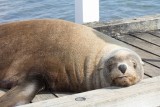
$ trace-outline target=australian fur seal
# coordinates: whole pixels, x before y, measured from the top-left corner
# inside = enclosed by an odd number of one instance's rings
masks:
[[[0,98],[0,107],[7,106],[12,106],[24,104],[28,103],[32,100],[36,93],[45,89],[51,89],[54,91],[70,91],[79,92],[101,88],[113,85],[120,86],[129,86],[134,84],[140,81],[143,77],[143,70],[141,58],[133,51],[127,48],[122,47],[118,42],[110,37],[88,27],[70,22],[65,21],[61,20],[42,19],[40,20],[34,20],[15,22],[0,25],[0,88],[5,88],[10,89],[7,93]]]

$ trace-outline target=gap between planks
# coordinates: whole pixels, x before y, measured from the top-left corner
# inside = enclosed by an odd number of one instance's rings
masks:
[[[157,50],[160,50],[160,47],[156,45],[154,45],[141,39],[134,37],[130,35],[122,35],[121,37],[120,35],[118,39],[126,43],[134,46],[143,50],[145,50],[145,51],[155,55],[159,57],[160,57],[160,51]]]
[[[160,29],[152,31],[147,31],[147,33],[148,33],[155,36],[160,37]]]
[[[159,40],[160,42],[160,37],[155,36],[149,33],[130,33],[132,34],[128,34],[130,35],[137,38],[150,43],[159,47],[160,47],[160,43]]]

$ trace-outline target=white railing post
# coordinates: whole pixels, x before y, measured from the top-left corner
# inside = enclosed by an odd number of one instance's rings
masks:
[[[75,0],[75,22],[77,23],[81,23],[79,24],[90,22],[99,21],[99,0]]]

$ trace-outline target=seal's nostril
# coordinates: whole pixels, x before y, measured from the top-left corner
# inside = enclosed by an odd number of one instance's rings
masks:
[[[118,66],[118,69],[124,74],[126,72],[127,66],[124,64],[122,64]]]

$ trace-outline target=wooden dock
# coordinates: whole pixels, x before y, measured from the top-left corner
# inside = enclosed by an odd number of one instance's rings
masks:
[[[55,107],[86,107],[90,107],[105,106],[116,107],[114,106],[123,107],[136,106],[138,107],[143,106],[147,107],[160,106],[160,30],[156,28],[158,27],[153,28],[153,26],[151,29],[143,30],[135,30],[124,32],[126,31],[118,30],[122,32],[117,31],[110,35],[114,38],[118,40],[127,44],[131,49],[135,51],[142,57],[143,61],[145,64],[144,68],[145,72],[144,80],[138,84],[125,88],[121,88],[113,87],[95,90],[87,92],[77,94],[73,93],[62,93],[44,92],[40,93],[33,99],[31,104],[28,104],[20,107],[52,107]],[[98,27],[94,28],[104,33],[109,35],[108,33],[109,32],[106,33],[103,28]],[[5,93],[5,89],[0,92],[0,95],[3,95]],[[146,25],[142,25],[142,27],[145,26]],[[154,18],[153,21],[155,21]],[[122,24],[121,27],[123,27]],[[93,25],[92,26],[94,29]]]

